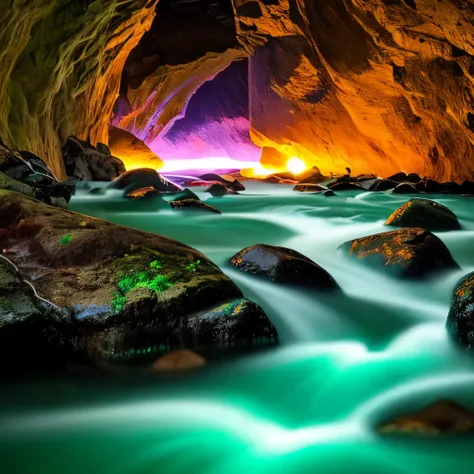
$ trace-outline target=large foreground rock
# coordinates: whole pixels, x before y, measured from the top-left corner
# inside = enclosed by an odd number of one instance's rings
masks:
[[[421,227],[433,231],[438,231],[457,230],[461,228],[460,224],[455,214],[447,207],[433,201],[425,199],[414,198],[409,201],[396,210],[388,219],[384,224],[387,225],[402,227]]]
[[[399,230],[382,233],[356,239],[347,243],[342,246],[351,256],[368,263],[397,277],[415,278],[422,277],[442,271],[459,269],[458,265],[454,260],[448,249],[439,238],[427,230],[420,228],[407,228]]]
[[[79,180],[94,181],[110,181],[116,178],[121,174],[125,172],[125,167],[123,163],[119,158],[112,156],[110,150],[106,145],[100,144],[96,147],[84,141],[71,136],[67,140],[62,149],[63,157],[67,175],[72,178]]]
[[[336,289],[340,287],[329,273],[307,257],[294,250],[280,247],[262,244],[258,244],[244,249],[235,255],[231,260],[232,265],[238,269],[245,272],[264,277],[274,282],[286,284],[310,287],[322,290],[327,289]]]
[[[474,350],[474,272],[468,275],[459,283],[454,292],[447,321],[447,329],[455,341],[462,346],[470,350]]]
[[[173,240],[48,206],[16,193],[0,191],[0,239],[5,253],[34,285],[39,295],[70,314],[71,322],[63,334],[75,356],[85,359],[100,358],[111,360],[122,359],[125,354],[144,357],[183,348],[194,349],[193,343],[198,344],[201,350],[225,348],[232,337],[242,345],[255,345],[266,339],[269,331],[275,330],[262,311],[258,315],[258,325],[251,324],[251,319],[255,313],[255,307],[249,304],[243,312],[233,314],[232,326],[229,321],[222,324],[228,332],[213,330],[222,323],[217,319],[209,336],[202,330],[200,338],[195,337],[195,323],[191,323],[211,309],[243,297],[237,286],[200,252]],[[10,323],[16,325],[21,316],[13,310]],[[0,326],[0,332],[9,331],[9,324]],[[21,331],[15,340],[17,345],[21,343]],[[240,333],[234,334],[233,327],[238,328]],[[225,335],[225,341],[219,339],[219,334]],[[36,337],[36,331],[27,336]],[[245,333],[245,326],[251,332]]]
[[[383,434],[413,435],[418,436],[437,436],[451,434],[460,434],[470,432],[474,430],[474,412],[457,403],[449,400],[440,400],[419,411],[414,412],[384,423],[379,428],[379,432]]]

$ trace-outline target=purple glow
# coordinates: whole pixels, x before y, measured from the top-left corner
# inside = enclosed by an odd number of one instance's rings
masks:
[[[260,160],[261,149],[253,144],[250,138],[250,128],[248,94],[248,61],[233,62],[229,67],[201,86],[191,98],[187,106],[185,116],[177,121],[167,130],[156,139],[146,142],[151,149],[166,162],[172,160],[174,164],[168,164],[166,169],[180,170],[189,169],[188,165],[179,165],[174,162],[183,159],[199,159],[203,160],[199,166],[203,169],[228,168],[234,168],[251,167]],[[233,159],[237,164],[230,166]],[[215,159],[211,167],[211,159]],[[226,160],[226,164],[222,164],[222,160]]]

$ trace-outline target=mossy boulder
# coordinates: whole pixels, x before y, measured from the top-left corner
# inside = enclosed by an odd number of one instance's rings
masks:
[[[382,434],[420,436],[428,437],[468,433],[474,431],[474,412],[459,404],[450,400],[440,400],[418,411],[402,416],[381,424],[377,430]]]
[[[238,194],[238,192],[234,189],[224,184],[218,183],[214,183],[205,190],[206,193],[210,193],[213,197],[220,197],[231,194]]]
[[[10,258],[33,283],[40,295],[72,314],[73,330],[70,338],[75,354],[85,357],[119,358],[125,354],[146,355],[151,347],[158,347],[158,353],[185,347],[184,343],[189,332],[188,321],[190,317],[242,296],[237,286],[200,252],[176,241],[49,206],[16,193],[0,191],[0,235],[4,248],[10,251]]]
[[[452,298],[450,309],[447,320],[447,327],[448,331],[454,340],[461,346],[470,350],[474,350],[474,272],[463,278],[461,282],[457,285]]]
[[[302,254],[294,250],[280,247],[262,244],[258,244],[246,248],[236,254],[231,260],[232,265],[241,271],[264,277],[274,282],[278,283],[308,287],[323,290],[333,290],[339,288],[338,284],[328,272],[310,259]]]
[[[436,236],[423,228],[405,228],[398,230],[377,234],[361,238],[345,243],[342,247],[349,255],[379,269],[401,278],[421,278],[444,271],[460,269],[445,244]]]
[[[461,227],[456,215],[447,207],[433,201],[425,199],[414,198],[409,201],[396,210],[388,219],[384,224],[387,225],[401,227],[421,227],[433,231],[438,231],[459,230]]]

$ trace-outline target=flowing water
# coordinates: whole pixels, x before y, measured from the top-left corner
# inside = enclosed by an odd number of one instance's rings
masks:
[[[105,197],[77,193],[71,209],[176,239],[199,249],[224,270],[241,288],[246,296],[260,304],[279,330],[282,343],[277,349],[211,365],[191,375],[110,374],[106,378],[76,377],[58,380],[30,380],[5,387],[1,392],[0,445],[0,472],[7,474],[215,474],[362,473],[367,474],[472,473],[474,468],[474,440],[471,436],[431,440],[380,437],[373,428],[393,415],[409,412],[442,398],[450,398],[474,409],[474,360],[452,346],[444,327],[454,286],[462,276],[474,270],[474,201],[460,196],[428,196],[450,207],[459,217],[463,230],[438,234],[463,269],[422,282],[402,282],[357,264],[340,253],[338,246],[351,239],[387,230],[383,221],[409,197],[377,193],[347,192],[333,198],[293,193],[290,186],[250,182],[242,195],[213,198],[194,188],[201,198],[221,210],[222,215],[162,210],[155,212],[140,203],[129,204],[110,194]],[[232,254],[255,242],[285,246],[303,253],[328,270],[344,290],[344,295],[326,296],[292,288],[282,288],[237,272],[227,264]]]

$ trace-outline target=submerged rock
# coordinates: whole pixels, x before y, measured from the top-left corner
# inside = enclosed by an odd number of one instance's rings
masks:
[[[325,197],[333,197],[338,195],[332,190],[327,190],[322,193]]]
[[[180,201],[186,199],[194,199],[199,201],[200,199],[196,194],[187,188],[185,188],[180,192],[176,193],[170,201],[171,202],[176,201]]]
[[[12,249],[9,257],[34,284],[39,294],[59,307],[75,315],[61,334],[71,345],[74,356],[86,360],[102,358],[117,361],[183,348],[196,349],[188,342],[190,331],[188,321],[197,314],[204,314],[211,308],[243,297],[237,286],[199,251],[173,240],[59,209],[52,208],[24,196],[0,190],[0,235],[3,247]],[[252,330],[257,328],[244,317],[242,327],[240,322],[212,322],[219,331],[205,337],[217,347],[225,347],[229,340],[241,339],[244,325]],[[45,329],[39,319],[38,331]],[[16,345],[21,338],[19,332],[15,338]],[[219,340],[219,334],[225,336],[226,340]],[[245,335],[250,344],[250,334]],[[233,334],[233,328],[241,332]],[[272,324],[266,319],[267,327]]]
[[[464,279],[457,285],[452,298],[446,325],[448,331],[454,340],[461,346],[470,350],[474,350],[474,272],[462,278]]]
[[[75,137],[69,136],[62,149],[63,157],[67,175],[72,178],[79,180],[94,181],[110,181],[116,178],[120,175],[125,172],[125,166],[121,160],[111,155],[110,150],[103,144],[98,148],[86,142]]]
[[[458,265],[443,242],[436,236],[427,230],[420,228],[405,228],[398,230],[377,234],[353,240],[341,246],[352,256],[364,261],[392,274],[397,277],[403,278],[419,278],[443,271],[460,269]]]
[[[174,200],[169,203],[171,207],[176,210],[190,210],[205,211],[220,214],[222,213],[214,207],[204,203],[197,199],[184,199],[182,200]]]
[[[425,199],[414,198],[409,201],[396,210],[388,219],[384,224],[387,225],[402,227],[421,227],[428,230],[434,231],[457,230],[461,228],[460,224],[455,214],[447,207],[433,201]]]
[[[206,359],[193,351],[186,349],[182,349],[180,350],[170,351],[156,360],[152,366],[153,370],[160,372],[164,372],[190,370],[200,368],[206,365]]]
[[[474,412],[457,403],[449,400],[440,400],[419,411],[414,412],[384,423],[378,429],[381,434],[396,434],[420,436],[437,436],[451,434],[463,434],[474,430]]]
[[[339,288],[339,286],[329,273],[307,257],[296,251],[286,248],[262,244],[258,244],[244,249],[235,255],[231,260],[232,265],[242,271],[267,278],[274,282],[293,285],[305,286],[322,290]]]
[[[239,194],[235,190],[230,188],[223,184],[221,184],[215,183],[205,190],[206,193],[210,193],[213,197],[221,197],[225,195],[234,194]]]
[[[163,194],[176,193],[182,191],[178,186],[161,176],[158,172],[153,169],[142,168],[129,171],[123,174],[110,185],[114,189],[123,189],[125,196],[135,191],[146,188],[153,188],[157,191]]]
[[[224,348],[253,347],[272,345],[278,343],[278,335],[276,329],[269,320],[260,306],[255,303],[244,298],[240,298],[219,306],[208,312],[191,318],[189,322],[190,337],[192,341],[192,347],[205,348],[220,347]]]

